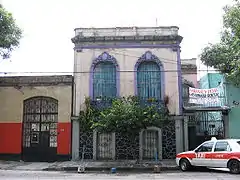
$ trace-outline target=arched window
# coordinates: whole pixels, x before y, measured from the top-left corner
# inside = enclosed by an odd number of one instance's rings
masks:
[[[93,99],[102,98],[102,97],[113,98],[117,96],[118,94],[118,88],[119,84],[117,76],[118,71],[117,70],[118,66],[115,58],[109,55],[109,54],[105,52],[102,54],[93,62],[92,67],[92,71],[93,75],[92,80],[92,88],[91,90]]]
[[[94,70],[93,81],[93,96],[94,98],[105,97],[116,97],[117,90],[116,83],[116,69],[113,63],[111,62],[99,62],[101,63],[97,64]]]
[[[137,65],[137,93],[138,97],[142,99],[146,99],[153,98],[157,100],[163,100],[163,90],[164,86],[163,83],[162,66],[160,62],[157,57],[150,52],[148,51],[140,58],[136,65]]]

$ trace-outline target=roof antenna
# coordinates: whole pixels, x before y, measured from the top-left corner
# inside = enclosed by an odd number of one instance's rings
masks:
[[[158,25],[158,19],[156,17],[156,28]]]

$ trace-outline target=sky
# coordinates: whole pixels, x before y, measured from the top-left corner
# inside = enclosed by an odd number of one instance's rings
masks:
[[[183,40],[181,44],[181,58],[198,58],[201,51],[208,43],[214,43],[219,41],[222,22],[223,7],[233,1],[231,0],[147,0],[149,1],[125,0],[65,0],[1,0],[4,7],[11,12],[20,28],[23,29],[23,37],[20,42],[20,47],[12,53],[12,57],[8,60],[0,61],[0,70],[1,74],[4,72],[73,72],[73,67],[74,53],[71,39],[74,35],[74,28],[81,27],[98,27],[143,26],[179,26],[179,35],[183,36]],[[13,75],[20,75],[16,73]]]

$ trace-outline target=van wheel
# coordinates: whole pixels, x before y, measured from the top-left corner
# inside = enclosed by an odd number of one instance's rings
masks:
[[[187,171],[191,169],[191,165],[189,161],[186,159],[181,159],[179,163],[179,166],[182,171]]]
[[[239,174],[240,172],[240,162],[237,160],[230,160],[229,164],[228,162],[228,167],[230,171],[230,173],[235,174]]]

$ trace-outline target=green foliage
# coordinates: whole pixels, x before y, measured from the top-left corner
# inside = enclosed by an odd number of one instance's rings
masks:
[[[85,109],[86,107],[85,111],[80,111],[79,116],[80,126],[80,130],[86,132],[87,132],[91,130],[92,125],[96,119],[100,114],[100,112],[96,109],[91,106],[91,100],[90,98],[86,98],[85,101]]]
[[[18,47],[19,43],[19,41],[22,35],[22,31],[21,30],[16,24],[14,19],[13,18],[12,14],[7,11],[0,5],[0,56],[4,59],[8,58],[14,48]]]
[[[160,109],[157,105],[145,106],[141,106],[139,100],[135,96],[131,96],[126,98],[121,98],[113,100],[112,106],[109,107],[102,110],[96,110],[87,103],[91,100],[88,99],[86,105],[86,110],[80,114],[80,119],[82,126],[82,128],[86,129],[88,128],[92,130],[95,129],[99,132],[117,132],[132,135],[139,133],[141,129],[145,129],[147,127],[151,126],[155,126],[159,127],[168,120],[168,114],[165,108],[161,107]],[[153,99],[149,100],[149,101],[153,102]]]
[[[203,50],[201,54],[200,58],[203,63],[208,66],[213,67],[219,70],[226,75],[226,78],[231,81],[234,85],[239,86],[240,84],[240,4],[239,0],[235,0],[233,5],[224,7],[223,23],[224,27],[223,26],[223,31],[221,34],[221,39],[220,43],[214,44],[210,44],[206,47]]]

